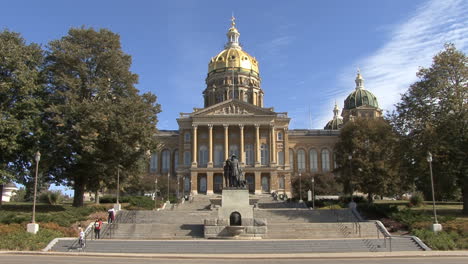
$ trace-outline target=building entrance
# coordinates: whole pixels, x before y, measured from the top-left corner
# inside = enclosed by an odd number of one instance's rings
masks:
[[[206,194],[207,190],[207,179],[205,175],[201,176],[199,176],[199,182],[198,187],[199,185],[198,192],[198,193],[202,193]]]
[[[249,174],[247,173],[245,177],[247,183],[248,189],[250,193],[255,193],[255,178],[254,174]]]
[[[270,191],[270,176],[268,175],[262,175],[261,178],[262,193],[269,193]]]

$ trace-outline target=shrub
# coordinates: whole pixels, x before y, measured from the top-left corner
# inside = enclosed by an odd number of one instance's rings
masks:
[[[129,202],[129,206],[126,208],[129,209],[134,209],[132,210],[139,209],[150,210],[154,209],[155,203],[150,197],[142,196],[138,196],[134,197],[130,197]]]
[[[424,204],[424,197],[422,193],[420,192],[416,192],[411,196],[410,201],[410,206],[420,206]]]
[[[454,241],[460,239],[459,235],[455,232],[447,232],[443,231],[435,233],[433,231],[425,229],[415,229],[412,233],[424,241],[427,245],[433,249],[440,250],[450,250],[457,249],[457,243]]]
[[[54,191],[46,191],[41,193],[38,198],[39,202],[48,204],[52,205],[56,205],[61,203],[64,199],[64,197],[60,191],[58,190]]]
[[[116,196],[105,195],[105,196],[100,197],[99,200],[100,203],[116,203]],[[129,203],[130,197],[131,196],[121,196],[123,197],[119,197],[119,203]]]
[[[63,237],[64,235],[61,231],[48,229],[47,227],[42,226],[37,234],[33,234],[29,233],[25,230],[25,227],[17,224],[9,225],[8,226],[0,225],[0,249],[13,250],[38,250],[43,248],[53,239],[57,237]]]

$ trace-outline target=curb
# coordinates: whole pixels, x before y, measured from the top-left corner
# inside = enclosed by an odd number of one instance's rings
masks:
[[[76,252],[51,252],[29,251],[0,251],[0,255],[30,255],[61,256],[72,256],[95,257],[116,257],[139,258],[150,258],[173,259],[351,259],[374,258],[407,258],[430,257],[468,257],[468,251],[430,251],[422,252],[418,251],[386,252],[377,252],[379,253],[367,252],[329,253],[302,253],[280,254],[149,254],[127,253],[98,253]]]

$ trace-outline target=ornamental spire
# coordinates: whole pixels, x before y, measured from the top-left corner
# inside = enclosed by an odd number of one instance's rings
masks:
[[[339,111],[338,105],[337,107],[336,99],[335,102],[335,106],[333,110],[334,116],[335,119],[338,115]]]
[[[364,89],[364,80],[361,74],[360,75],[360,70],[358,67],[357,71],[357,75],[355,81],[356,85],[356,89]]]
[[[228,48],[232,48],[241,49],[239,42],[239,38],[240,34],[235,26],[236,24],[234,15],[232,15],[231,20],[231,26],[228,31],[227,33],[227,37],[228,41],[225,46],[226,50]]]

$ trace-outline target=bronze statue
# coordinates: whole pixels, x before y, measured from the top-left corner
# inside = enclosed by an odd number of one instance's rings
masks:
[[[237,158],[235,154],[233,154],[230,159],[226,160],[224,168],[224,176],[227,188],[228,187],[233,187],[240,188],[238,187],[244,188],[246,184],[242,170],[242,169]]]

